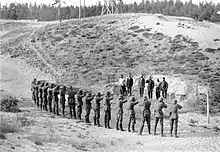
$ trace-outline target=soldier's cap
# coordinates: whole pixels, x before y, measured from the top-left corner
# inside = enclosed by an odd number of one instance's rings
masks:
[[[92,93],[87,93],[87,96],[92,96]]]
[[[101,96],[101,93],[99,92],[98,91],[97,96]]]
[[[110,92],[108,91],[105,93],[108,95],[110,95]]]
[[[83,90],[79,90],[79,93],[83,93]]]

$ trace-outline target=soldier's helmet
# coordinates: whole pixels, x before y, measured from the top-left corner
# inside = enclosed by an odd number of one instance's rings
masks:
[[[44,86],[48,86],[49,84],[47,81],[44,85]]]
[[[79,93],[82,94],[83,92],[83,90],[79,90]]]
[[[101,93],[99,92],[98,91],[97,96],[101,96]]]
[[[123,95],[121,93],[119,96],[119,99],[123,99]]]
[[[177,100],[175,98],[173,101],[173,104],[177,104]]]
[[[132,98],[131,96],[131,101],[134,102],[136,100],[134,96]]]
[[[89,97],[93,95],[91,93],[87,93],[88,98]]]
[[[110,96],[110,92],[108,90],[106,94],[108,96]]]

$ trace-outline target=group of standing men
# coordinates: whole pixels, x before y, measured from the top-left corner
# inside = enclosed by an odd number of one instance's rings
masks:
[[[165,76],[161,82],[158,77],[156,83],[153,80],[151,75],[149,78],[150,79],[145,80],[144,75],[142,74],[138,81],[139,94],[141,98],[143,97],[144,93],[145,86],[146,82],[148,84],[147,86],[148,98],[151,99],[153,98],[153,93],[154,87],[156,90],[156,99],[158,99],[162,96],[165,99],[167,99],[167,96],[168,84],[165,79]],[[132,94],[132,89],[134,82],[133,78],[132,77],[130,72],[129,75],[127,79],[126,80],[122,74],[119,80],[120,89],[120,93],[124,95],[128,95],[127,94],[131,96]]]
[[[83,97],[84,99],[86,113],[85,116],[85,122],[90,124],[89,117],[92,108],[94,111],[94,125],[101,126],[99,121],[100,117],[100,107],[101,101],[104,101],[104,120],[105,128],[110,128],[111,112],[111,108],[112,100],[114,99],[112,95],[109,91],[104,95],[98,92],[95,96],[90,93],[86,93],[81,90],[74,90],[72,86],[67,87],[62,85],[60,86],[55,84],[42,81],[38,81],[34,79],[31,84],[32,97],[35,104],[38,107],[42,110],[45,110],[53,113],[59,115],[59,105],[61,106],[61,110],[64,117],[65,117],[65,104],[66,100],[65,95],[69,95],[67,100],[69,109],[70,117],[81,120],[82,109],[83,103]],[[158,122],[160,122],[161,126],[161,136],[163,136],[163,108],[167,108],[167,105],[163,101],[163,97],[160,97],[156,103],[156,107],[154,111],[155,118],[154,135],[156,135],[156,131]],[[142,103],[144,107],[143,112],[142,124],[139,133],[141,135],[143,130],[145,121],[147,122],[147,126],[149,134],[151,134],[151,112],[150,108],[152,103],[149,101],[147,96],[145,96]],[[123,126],[123,104],[128,102],[125,97],[125,93],[124,95],[123,92],[118,96],[117,105],[117,109],[116,130],[124,131]],[[128,132],[135,132],[135,126],[136,122],[135,111],[134,107],[139,103],[133,95],[129,101],[128,110],[129,110],[129,115]],[[175,100],[171,107],[170,113],[170,126],[171,124],[170,134],[172,137],[173,125],[175,126],[174,133],[175,137],[177,137],[178,110],[183,107],[177,104],[177,100]],[[127,81],[127,84],[133,83],[133,80],[130,74],[129,79],[130,82]],[[132,87],[128,87],[128,92],[131,96]],[[149,81],[154,81],[150,78],[146,83],[153,83]],[[144,79],[142,75],[140,81]],[[148,94],[151,98],[152,98],[152,94]],[[75,111],[77,106],[77,112]]]

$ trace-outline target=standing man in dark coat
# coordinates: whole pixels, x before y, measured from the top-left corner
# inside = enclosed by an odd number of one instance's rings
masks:
[[[128,128],[128,132],[130,132],[130,124],[132,124],[132,132],[134,133],[135,132],[135,128],[136,120],[134,106],[138,104],[140,102],[134,102],[136,101],[135,97],[132,97],[130,101],[128,111],[129,109],[129,119]]]
[[[38,95],[40,103],[40,109],[43,110],[43,92],[44,82],[41,82],[40,87],[39,85],[38,92],[39,94]]]
[[[158,122],[160,121],[161,129],[161,137],[165,136],[163,134],[163,123],[164,117],[163,112],[163,108],[167,108],[167,105],[163,102],[163,98],[161,96],[161,99],[160,97],[158,101],[157,101],[154,113],[155,117],[155,124],[154,131],[154,135],[156,135],[156,131]]]
[[[119,130],[124,131],[122,121],[123,123],[123,104],[127,102],[127,100],[124,100],[124,99],[123,95],[119,95],[118,102],[118,107],[116,108],[118,108],[117,112],[118,110],[117,115],[116,126],[116,130],[117,130],[121,129]]]
[[[156,99],[158,100],[160,97],[161,85],[161,81],[160,83],[159,78],[157,78],[157,80],[155,84],[156,88]]]
[[[151,133],[151,110],[150,109],[151,103],[147,98],[147,96],[145,96],[144,99],[144,106],[143,115],[142,124],[140,130],[139,135],[142,135],[142,133],[144,126],[145,120],[147,122],[148,132],[150,135]]]
[[[170,120],[170,135],[172,138],[173,124],[174,126],[174,136],[175,138],[179,137],[177,135],[178,121],[178,109],[182,109],[182,106],[178,104],[177,105],[177,100],[174,100],[174,101],[170,108],[170,114],[169,112],[170,116],[169,118]]]
[[[75,108],[76,104],[75,97],[75,92],[72,87],[73,86],[70,86],[67,92],[68,98],[68,104],[70,116],[72,118],[73,116],[76,120],[76,113]]]
[[[138,82],[139,91],[140,97],[141,99],[143,97],[144,93],[145,84],[145,80],[143,74],[142,74]]]
[[[111,115],[111,100],[115,99],[112,97],[111,96],[110,92],[108,91],[105,96],[104,99],[104,110],[105,114],[104,118],[105,128],[106,128],[110,129],[110,125]]]
[[[119,78],[120,92],[122,95],[126,95],[126,84],[125,79],[122,74],[120,78]]]
[[[154,83],[153,79],[152,81],[152,76],[150,76],[148,80],[145,82],[148,83],[148,87],[147,85],[148,91],[148,98],[151,99],[152,99],[153,95]]]
[[[53,86],[55,86],[51,83],[50,85],[49,83],[49,86],[47,90],[47,99],[49,108],[49,112],[52,112],[52,106],[53,92]]]
[[[43,98],[43,109],[47,111],[48,111],[47,106],[48,103],[47,98],[47,91],[49,83],[48,85],[47,81],[44,85],[43,90],[43,96],[42,94]]]
[[[59,114],[59,103],[58,105],[59,97],[58,99],[59,91],[59,86],[55,86],[57,87],[53,88],[52,92],[53,96],[53,110],[54,114],[60,115]]]
[[[161,89],[163,98],[167,99],[167,96],[168,84],[165,80],[165,77],[163,77],[163,81],[161,83]]]
[[[85,107],[86,111],[85,120],[86,123],[90,123],[89,118],[92,106],[92,101],[94,98],[92,94],[90,93],[88,93],[85,98]]]
[[[83,90],[80,90],[77,94],[77,118],[81,120],[82,109],[83,103],[82,98],[84,97]]]
[[[131,96],[132,92],[133,80],[132,76],[131,78],[131,73],[129,73],[129,77],[127,79],[127,91],[130,96]]]
[[[65,86],[61,86],[59,91],[60,97],[60,103],[63,116],[65,117],[65,101],[66,101],[65,97],[66,91],[66,87]]]
[[[100,92],[99,91],[95,97],[93,105],[94,106],[93,111],[94,109],[94,125],[98,125],[98,127],[102,126],[100,124],[99,117],[100,119],[100,103],[103,99],[103,97],[102,97]]]

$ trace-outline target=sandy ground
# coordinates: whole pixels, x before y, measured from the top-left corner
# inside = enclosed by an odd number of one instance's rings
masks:
[[[30,82],[34,77],[51,81],[53,80],[50,74],[46,74],[36,68],[30,67],[25,61],[18,58],[9,58],[11,57],[0,55],[1,67],[1,76],[0,78],[1,84],[0,88],[22,100],[23,103],[30,103],[22,105],[22,112],[16,114],[10,113],[0,112],[1,122],[5,121],[19,129],[14,133],[7,134],[5,140],[0,140],[0,151],[5,152],[41,152],[85,151],[114,151],[121,152],[134,151],[165,152],[204,152],[216,152],[220,151],[220,133],[218,129],[220,126],[220,116],[211,116],[211,125],[207,125],[205,116],[197,113],[185,113],[180,115],[179,126],[179,134],[180,138],[173,138],[169,137],[169,121],[165,119],[165,136],[167,137],[162,138],[158,135],[154,136],[146,134],[147,131],[145,126],[143,136],[140,136],[135,133],[121,132],[114,129],[109,130],[102,127],[95,127],[92,125],[88,125],[81,121],[55,116],[49,113],[40,111],[31,104]],[[150,27],[151,19],[155,21],[152,28],[159,28],[153,30],[164,31],[166,35],[174,36],[181,31],[179,27],[174,34],[168,32],[169,31],[169,25],[159,19],[162,25],[155,27],[156,17],[147,16],[147,17],[142,16],[137,18],[141,22],[137,24]],[[204,30],[204,36],[210,36],[210,41],[205,43],[203,39],[199,34],[200,29],[193,39],[200,42],[206,47],[218,47],[219,45],[212,42],[212,39],[219,35],[220,33],[210,34]],[[124,118],[124,129],[127,129],[126,125],[128,121],[128,113],[125,109]],[[115,122],[116,116],[114,108],[112,113],[112,127],[115,128]],[[141,119],[140,115],[137,115],[137,121],[136,130],[139,130],[141,123]],[[103,111],[101,117],[101,125],[103,125]],[[219,29],[218,25],[213,24],[214,28]],[[189,29],[188,34],[192,33],[193,29]],[[92,120],[93,112],[91,112],[90,122]],[[153,127],[154,119],[152,115],[152,129]],[[188,21],[191,25],[191,21],[187,19],[184,23]],[[178,25],[176,20],[172,24]],[[204,29],[209,27],[200,27]],[[158,126],[158,131],[161,129]],[[83,112],[83,118],[85,113]]]

